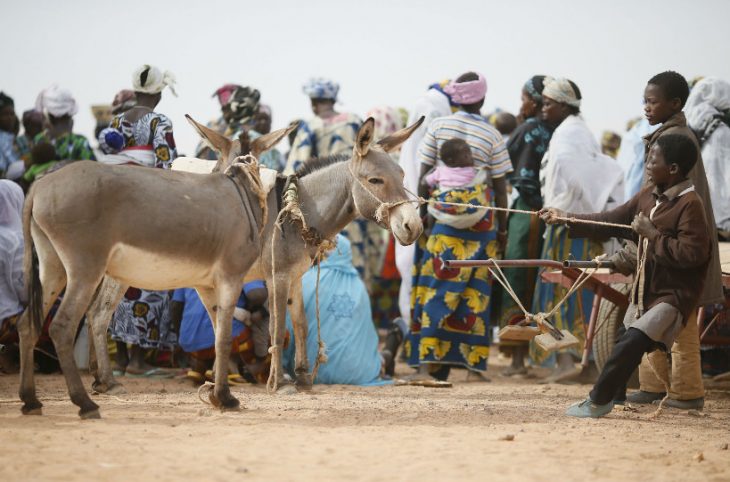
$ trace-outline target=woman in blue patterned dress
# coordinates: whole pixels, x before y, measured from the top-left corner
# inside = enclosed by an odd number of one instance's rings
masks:
[[[135,106],[113,118],[109,128],[104,129],[99,135],[100,146],[106,155],[99,161],[111,164],[123,164],[168,169],[177,155],[171,121],[164,115],[153,111],[161,99],[161,92],[166,86],[172,88],[175,79],[167,72],[163,73],[155,67],[144,65],[133,74],[133,85],[137,101]],[[167,291],[153,291],[130,287],[114,313],[109,329],[113,340],[117,341],[116,372],[134,376],[167,376],[167,374],[148,365],[145,360],[145,351],[149,349],[172,350],[177,342],[177,336],[171,325],[169,311],[169,295]],[[130,216],[141,216],[145,213],[130,213]],[[132,345],[128,355],[127,344]]]

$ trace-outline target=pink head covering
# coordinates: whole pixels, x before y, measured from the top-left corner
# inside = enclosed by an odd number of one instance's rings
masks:
[[[219,88],[214,92],[213,97],[217,97],[219,102],[221,106],[228,104],[232,94],[236,89],[242,87],[236,84],[228,83],[230,84],[225,84]]]
[[[454,103],[462,105],[467,105],[477,103],[485,98],[487,90],[487,85],[486,80],[482,74],[477,73],[478,79],[473,81],[461,82],[452,81],[442,89],[448,95],[449,95]]]

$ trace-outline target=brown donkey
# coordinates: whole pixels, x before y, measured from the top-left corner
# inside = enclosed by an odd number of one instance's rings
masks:
[[[29,289],[30,305],[18,323],[21,354],[20,396],[23,414],[39,414],[42,406],[36,396],[33,368],[33,347],[38,337],[41,321],[65,286],[64,297],[50,329],[71,399],[79,408],[81,418],[99,418],[98,407],[86,393],[73,358],[73,339],[78,323],[97,293],[91,312],[111,313],[129,285],[156,290],[166,290],[181,287],[195,287],[217,328],[217,351],[225,355],[230,348],[231,321],[243,278],[259,255],[260,229],[267,221],[245,164],[234,164],[224,173],[204,175],[139,167],[112,166],[80,161],[44,177],[33,185],[24,206],[25,274]],[[225,368],[217,375],[215,396],[222,407],[237,407],[239,402],[229,394]],[[258,138],[252,144],[252,152],[266,150],[288,134],[294,126]],[[92,337],[96,339],[97,354],[106,353],[105,343],[107,318],[99,330],[99,316],[92,316]],[[226,161],[241,147],[232,140],[219,155]],[[99,363],[108,365],[108,357],[97,356]]]

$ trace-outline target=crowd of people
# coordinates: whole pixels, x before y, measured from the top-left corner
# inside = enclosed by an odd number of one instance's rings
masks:
[[[358,218],[338,236],[337,246],[321,264],[320,301],[322,335],[330,349],[329,362],[319,371],[315,383],[388,384],[401,344],[403,359],[417,371],[411,378],[447,380],[452,369],[467,369],[469,379],[484,381],[495,327],[519,324],[525,319],[524,307],[535,313],[549,311],[566,296],[566,288],[542,280],[537,269],[503,269],[513,293],[494,285],[488,267],[448,269],[443,261],[503,259],[590,260],[606,252],[620,271],[639,274],[646,285],[632,298],[639,306],[637,323],[629,323],[619,345],[625,357],[610,362],[587,402],[573,411],[580,416],[602,414],[603,408],[626,399],[624,376],[635,359],[640,368],[641,389],[627,398],[636,403],[650,403],[667,395],[661,377],[669,371],[666,358],[640,362],[643,353],[672,352],[670,404],[700,409],[704,398],[696,308],[723,303],[717,242],[730,234],[730,82],[708,76],[689,83],[679,73],[667,71],[650,78],[644,89],[645,118],[631,122],[623,135],[606,131],[598,142],[581,113],[582,93],[575,81],[559,76],[535,75],[514,89],[522,101],[518,114],[482,112],[488,87],[485,75],[473,71],[428,86],[410,110],[378,105],[363,115],[374,118],[377,139],[425,116],[425,121],[392,159],[402,167],[406,189],[432,201],[422,207],[425,232],[414,246],[401,246],[375,223]],[[176,93],[174,75],[145,64],[133,73],[130,89],[117,93],[109,109],[96,109],[98,125],[92,142],[73,130],[77,104],[70,90],[54,84],[40,92],[35,106],[18,117],[12,97],[0,92],[0,249],[3,253],[0,278],[0,344],[8,348],[18,341],[13,325],[27,302],[22,284],[23,236],[21,218],[23,195],[35,181],[71,163],[84,160],[167,170],[178,155],[171,119],[155,110],[164,92]],[[195,290],[155,291],[130,287],[113,315],[109,331],[117,376],[170,377],[175,373],[160,366],[186,366],[188,377],[199,384],[213,375],[214,336],[211,321]],[[311,103],[313,117],[300,122],[290,137],[288,153],[275,148],[260,155],[259,163],[286,175],[295,173],[313,159],[351,154],[363,116],[337,110],[338,83],[315,77],[302,86]],[[603,212],[592,219],[622,219],[630,224],[649,200],[691,200],[709,222],[707,258],[659,244],[650,216],[631,233],[595,229],[586,231],[560,221],[566,213],[576,217]],[[594,295],[583,289],[562,303],[552,319],[556,327],[574,334],[581,346],[548,354],[535,343],[503,341],[499,348],[512,360],[501,376],[531,377],[528,365],[553,367],[547,382],[571,381],[582,374],[577,366]],[[229,383],[260,383],[269,375],[267,285],[259,280],[244,284],[235,314]],[[212,93],[220,105],[221,115],[207,127],[244,145],[271,131],[273,113],[256,87],[228,83]],[[657,298],[663,263],[675,263],[694,274],[695,286],[682,296]],[[302,280],[311,337],[316,339],[313,268]],[[199,159],[216,159],[218,154],[201,141],[194,154]],[[669,178],[647,168],[658,160],[673,168]],[[13,370],[12,349],[5,349],[0,369]],[[284,365],[293,371],[293,343],[288,339]],[[377,326],[387,333],[380,352]],[[691,186],[694,194],[688,198],[676,189]],[[312,344],[308,356],[315,357],[318,349]],[[608,238],[629,238],[622,245]],[[503,210],[483,210],[478,206],[494,206]],[[651,238],[651,250],[640,242]],[[52,346],[41,350],[52,358]],[[648,260],[637,269],[642,254]]]

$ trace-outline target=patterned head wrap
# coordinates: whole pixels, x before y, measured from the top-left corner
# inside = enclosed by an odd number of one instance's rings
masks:
[[[576,85],[566,78],[560,78],[556,79],[551,79],[545,82],[545,86],[542,95],[551,99],[559,103],[563,103],[576,108],[580,108],[582,98],[578,90]]]
[[[127,89],[125,89],[118,92],[115,96],[112,103],[112,113],[115,114],[125,112],[130,109],[136,105],[136,96],[134,91]]]
[[[256,89],[247,86],[245,87],[237,87],[231,94],[227,105],[230,109],[232,120],[237,123],[244,124],[249,123],[253,118],[256,113],[259,106],[260,92]]]
[[[339,90],[339,84],[328,79],[322,78],[311,78],[303,87],[303,92],[312,99],[326,99],[336,101]]]
[[[451,81],[443,90],[444,92],[451,96],[454,102],[461,105],[468,105],[477,103],[485,98],[487,91],[487,85],[486,80],[482,74],[478,74],[478,80],[462,82]]]
[[[13,99],[4,93],[5,92],[0,91],[0,108],[3,108],[9,106],[14,107],[14,103]]]
[[[225,106],[229,101],[233,92],[238,88],[242,88],[243,87],[237,84],[227,83],[229,84],[225,84],[219,88],[213,93],[212,97],[217,97],[221,107]]]
[[[53,84],[42,91],[37,98],[36,103],[36,109],[46,115],[51,115],[55,117],[74,116],[78,110],[77,103],[69,90],[58,86],[57,84]]]
[[[547,76],[537,75],[530,78],[524,85],[524,89],[527,93],[536,103],[541,104],[543,101],[543,91],[546,83],[553,79]]]
[[[168,71],[163,72],[151,65],[145,64],[134,71],[132,78],[133,91],[149,94],[159,94],[165,87],[169,87],[173,95],[177,96],[174,87],[176,81],[174,75]]]
[[[387,106],[380,106],[372,109],[365,114],[365,118],[373,117],[375,121],[375,139],[381,139],[401,129],[403,125],[401,115],[397,109]]]

